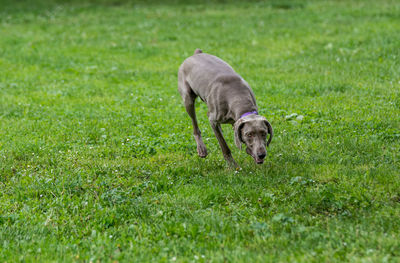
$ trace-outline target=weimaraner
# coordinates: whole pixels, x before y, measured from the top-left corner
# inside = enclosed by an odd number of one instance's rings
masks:
[[[194,137],[197,144],[197,151],[199,156],[203,158],[207,156],[207,149],[202,139],[200,130],[197,122],[195,110],[195,99],[199,96],[208,106],[208,116],[211,126],[220,145],[224,157],[230,166],[238,167],[223,136],[220,124],[229,123],[233,125],[235,137],[235,144],[240,150],[242,143],[247,144],[246,152],[253,157],[256,164],[262,164],[266,155],[266,148],[271,142],[273,135],[273,130],[271,125],[265,117],[258,115],[258,110],[253,92],[247,82],[233,70],[233,68],[221,59],[215,56],[209,54],[203,53],[200,49],[196,49],[193,56],[191,56],[184,61],[180,67],[178,73],[178,89],[182,97],[187,112],[192,120]],[[271,135],[266,143],[267,134]]]

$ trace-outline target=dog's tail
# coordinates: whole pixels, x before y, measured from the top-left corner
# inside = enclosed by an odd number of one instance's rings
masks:
[[[196,49],[194,53],[194,55],[199,54],[204,52],[200,49]]]

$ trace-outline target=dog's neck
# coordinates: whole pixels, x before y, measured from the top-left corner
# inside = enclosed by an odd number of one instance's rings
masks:
[[[258,112],[256,111],[250,111],[252,112],[247,112],[241,115],[240,118],[242,118],[252,114],[254,114],[258,115]]]
[[[234,121],[235,122],[241,118],[247,116],[251,114],[258,114],[258,108],[255,102],[254,98],[251,94],[248,96],[235,96],[228,98],[228,101],[229,109],[231,117]]]
[[[251,107],[242,107],[241,109],[237,110],[233,113],[234,119],[235,122],[239,120],[240,119],[253,114],[258,115],[258,110],[256,106],[252,105]]]

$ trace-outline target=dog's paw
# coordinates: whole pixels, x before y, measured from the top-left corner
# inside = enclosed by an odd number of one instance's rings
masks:
[[[204,158],[206,157],[208,153],[207,154],[207,150],[205,146],[206,145],[198,145],[197,148],[197,150],[199,157]]]
[[[224,154],[224,159],[225,159],[227,164],[229,168],[235,170],[239,168],[240,168],[237,164],[236,162],[231,155],[227,155],[225,156]]]

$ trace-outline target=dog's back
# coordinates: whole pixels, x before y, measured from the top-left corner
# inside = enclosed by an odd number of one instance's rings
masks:
[[[230,65],[221,59],[215,56],[209,54],[203,53],[200,49],[196,49],[193,56],[186,59],[182,64],[178,73],[183,76],[194,92],[204,100],[206,99],[209,94],[213,84],[217,83],[242,82],[247,87],[247,83],[234,70]]]

